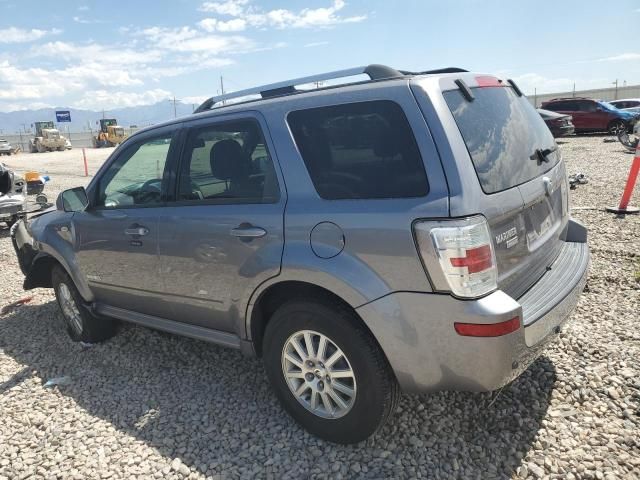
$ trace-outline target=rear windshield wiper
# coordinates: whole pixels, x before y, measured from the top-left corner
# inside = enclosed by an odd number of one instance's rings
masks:
[[[554,145],[554,147],[543,149],[536,149],[533,154],[529,158],[532,160],[536,160],[540,163],[545,162],[549,162],[548,155],[557,151],[558,147]]]

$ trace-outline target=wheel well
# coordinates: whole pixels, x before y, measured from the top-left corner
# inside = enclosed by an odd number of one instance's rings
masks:
[[[295,299],[322,299],[331,304],[339,304],[349,309],[354,313],[354,317],[362,327],[368,331],[377,343],[377,341],[363,320],[349,304],[336,294],[322,287],[304,282],[298,281],[284,281],[270,287],[260,295],[253,309],[251,316],[251,337],[255,353],[260,357],[262,356],[262,342],[267,325],[273,313],[282,305],[286,302]]]
[[[57,265],[61,265],[55,258],[49,255],[45,255],[37,259],[28,272],[25,282],[25,289],[38,288],[52,288],[52,270]]]
[[[627,125],[627,121],[626,123],[623,119],[618,118],[614,118],[614,119],[610,121],[607,127],[608,128],[609,128],[615,124],[618,123],[622,123],[625,125]]]

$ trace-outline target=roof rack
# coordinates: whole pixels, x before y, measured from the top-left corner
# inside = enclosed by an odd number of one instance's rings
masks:
[[[217,104],[222,103],[228,100],[255,95],[260,95],[262,99],[279,96],[288,95],[305,91],[296,89],[296,85],[302,85],[354,76],[363,74],[368,75],[371,81],[376,81],[415,75],[445,73],[449,73],[466,72],[467,70],[455,67],[450,67],[441,69],[418,72],[399,71],[388,66],[376,64],[341,70],[305,77],[298,78],[243,90],[210,98],[204,101],[193,113],[200,113],[209,110]]]

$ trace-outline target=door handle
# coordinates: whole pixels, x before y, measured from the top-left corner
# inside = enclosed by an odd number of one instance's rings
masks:
[[[231,229],[230,234],[233,236],[241,238],[259,238],[265,236],[267,232],[264,228],[249,225],[247,226],[241,226]]]
[[[140,226],[132,226],[131,228],[125,229],[124,233],[127,235],[134,236],[143,236],[148,235],[149,231],[146,227]]]

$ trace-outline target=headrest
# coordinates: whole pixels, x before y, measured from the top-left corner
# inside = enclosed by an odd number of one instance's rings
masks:
[[[245,160],[245,156],[241,146],[237,141],[230,139],[225,139],[215,143],[210,152],[210,163],[213,176],[221,180],[233,180],[248,175],[248,166]]]

